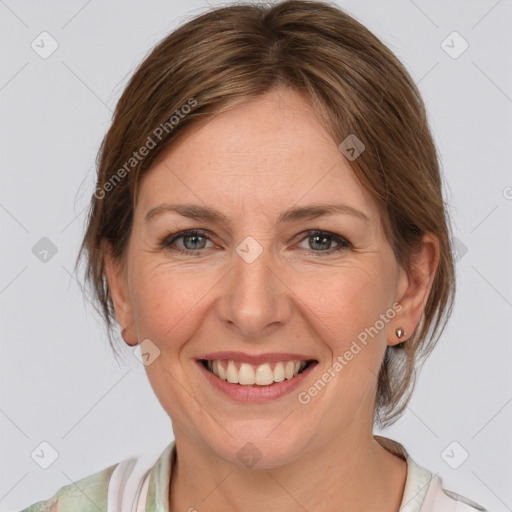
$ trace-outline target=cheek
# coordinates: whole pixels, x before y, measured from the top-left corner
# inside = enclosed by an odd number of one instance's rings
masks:
[[[340,328],[336,330],[336,334],[350,335],[359,328],[367,326],[368,322],[374,323],[381,313],[389,306],[392,295],[390,285],[382,275],[377,264],[359,264],[333,269],[329,272],[303,282],[297,282],[295,288],[301,290],[296,294],[304,298],[310,308],[329,325],[335,325]]]
[[[162,348],[166,343],[168,349],[172,345],[171,340],[181,340],[186,341],[197,327],[198,315],[205,314],[201,309],[207,305],[207,293],[214,285],[216,281],[211,273],[204,273],[200,275],[168,264],[155,264],[151,262],[140,263],[137,271],[134,275],[132,286],[132,302],[134,306],[134,320],[139,339],[149,338],[156,344]]]
[[[389,327],[389,321],[394,315],[394,311],[391,307],[393,297],[388,277],[383,279],[380,264],[348,267],[333,273],[330,279],[312,280],[303,283],[301,292],[307,299],[308,318],[311,322],[313,335],[322,345],[326,359],[323,368],[325,381],[332,382],[320,393],[323,397],[317,402],[327,404],[335,418],[353,417],[358,407],[373,395],[378,382],[378,375],[386,347],[387,334]],[[388,311],[387,322],[382,320]]]

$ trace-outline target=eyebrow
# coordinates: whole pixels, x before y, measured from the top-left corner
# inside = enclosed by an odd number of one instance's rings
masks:
[[[276,225],[284,223],[291,223],[300,220],[311,219],[326,215],[341,214],[349,215],[369,223],[370,218],[363,212],[345,204],[311,204],[307,206],[291,208],[282,212],[277,221]],[[228,225],[230,220],[225,214],[213,208],[205,206],[193,204],[170,204],[164,203],[150,209],[145,215],[144,222],[146,223],[159,214],[165,212],[173,212],[185,217],[198,220],[207,220]]]

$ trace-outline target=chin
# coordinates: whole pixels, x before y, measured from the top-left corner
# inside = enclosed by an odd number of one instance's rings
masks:
[[[239,435],[230,436],[224,435],[222,440],[211,445],[213,451],[226,462],[250,469],[269,469],[286,465],[299,457],[308,443],[303,436],[296,436],[283,428],[280,432],[278,427],[273,433],[271,428],[263,435],[260,429],[252,436],[249,429]],[[272,423],[275,430],[276,422]]]

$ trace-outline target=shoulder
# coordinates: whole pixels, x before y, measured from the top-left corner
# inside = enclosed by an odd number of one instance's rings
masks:
[[[22,510],[21,512],[97,512],[99,510],[107,510],[107,504],[108,488],[110,479],[114,470],[118,464],[114,464],[102,470],[63,487],[56,492],[53,496],[46,500],[37,502]]]

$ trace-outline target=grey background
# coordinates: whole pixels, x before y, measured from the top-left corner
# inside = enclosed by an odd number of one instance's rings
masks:
[[[0,0],[1,75],[0,84],[2,175],[0,195],[1,257],[0,290],[1,326],[0,426],[1,430],[0,511],[14,511],[52,495],[59,488],[135,454],[153,453],[156,458],[172,439],[171,422],[153,394],[141,364],[128,352],[123,364],[116,363],[95,312],[84,303],[72,268],[81,239],[87,203],[94,187],[94,160],[115,104],[131,72],[152,47],[179,24],[209,7],[204,1],[49,1],[45,2]],[[339,4],[387,43],[408,68],[423,94],[441,156],[457,244],[459,290],[454,314],[440,343],[420,374],[414,396],[404,416],[391,428],[379,433],[402,442],[416,462],[441,476],[445,487],[470,498],[495,511],[512,510],[512,420],[511,335],[512,292],[511,251],[512,189],[511,160],[512,110],[511,36],[512,10],[511,1],[340,0]],[[48,469],[42,469],[30,456],[43,440],[51,444],[60,456]],[[43,59],[30,46],[43,30],[49,32],[60,46],[49,58]],[[470,46],[458,58],[448,55],[441,43],[456,30]],[[45,236],[58,250],[43,263],[31,250]],[[445,44],[458,54],[462,40],[450,37]],[[456,469],[449,467],[461,459],[464,449],[470,456]],[[444,451],[454,441],[458,443],[453,451]]]

